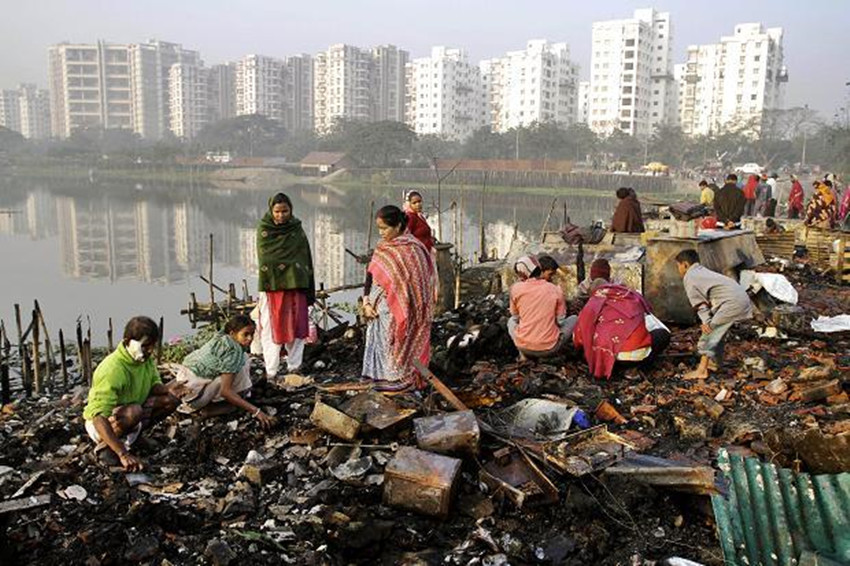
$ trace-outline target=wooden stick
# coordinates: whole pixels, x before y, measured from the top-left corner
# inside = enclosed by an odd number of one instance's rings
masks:
[[[33,341],[32,345],[34,380],[34,389],[36,394],[40,395],[42,391],[42,378],[40,364],[40,325],[38,321],[38,313],[36,309],[32,309],[32,314],[33,322],[32,337]]]
[[[209,284],[214,288],[220,292],[224,294],[227,294],[229,292],[214,283],[210,283],[212,281],[203,275],[199,275],[200,279],[204,282]]]
[[[37,299],[34,303],[42,329],[44,332],[45,356],[46,370],[46,383],[50,383],[51,387],[53,382],[53,355],[52,346],[49,333],[42,310]]]
[[[541,243],[544,239],[546,230],[549,224],[550,219],[556,205],[557,197],[553,199],[553,200],[548,213],[541,229],[541,235],[540,237]]]
[[[157,364],[161,363],[162,357],[163,344],[164,332],[164,317],[160,317],[159,326],[159,336],[157,346],[157,350],[156,354]]]
[[[419,361],[414,361],[414,366],[427,381],[458,411],[466,411],[468,409],[445,384],[440,381],[434,374]]]
[[[108,348],[111,353],[114,349],[114,342],[113,338],[114,336],[113,321],[112,317],[109,317],[108,322],[108,330],[107,334],[108,342]]]
[[[320,295],[320,307],[323,312],[323,328],[326,332],[328,329],[328,314],[326,300],[327,302],[327,296],[324,292],[324,282],[321,282],[319,291]]]
[[[371,245],[373,230],[374,222],[374,210],[375,202],[373,199],[370,204],[370,211],[367,223],[367,253],[371,249]]]
[[[79,372],[81,377],[87,382],[85,364],[85,355],[81,322],[78,318],[76,328],[77,355]]]
[[[248,302],[250,301],[250,296],[246,279],[243,279],[242,282],[243,297],[243,301]]]
[[[486,239],[484,221],[484,215],[485,197],[487,185],[487,181],[489,172],[484,172],[483,184],[479,204],[479,262],[487,260]]]
[[[27,366],[25,362],[21,316],[20,305],[16,303],[14,306],[18,340],[18,349],[21,368],[20,372],[23,386],[27,388],[28,381]]]
[[[68,377],[67,360],[66,349],[63,331],[60,328],[59,334],[60,350],[60,354],[63,383],[63,388],[67,391],[68,383]]]
[[[5,405],[11,401],[11,394],[9,377],[10,349],[6,344],[8,344],[6,337],[6,331],[4,323],[0,320],[0,349],[2,349],[2,362],[0,362],[0,405]]]

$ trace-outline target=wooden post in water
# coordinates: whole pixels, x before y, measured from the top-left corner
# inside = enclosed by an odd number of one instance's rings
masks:
[[[247,303],[248,302],[250,301],[250,294],[248,290],[248,287],[246,279],[243,279],[242,282],[243,297],[243,301]]]
[[[37,310],[33,309],[32,312],[32,352],[33,364],[34,386],[34,390],[37,395],[42,393],[42,378],[40,364],[40,327]]]
[[[544,222],[541,230],[540,241],[543,242],[545,238],[545,234],[549,224],[550,219],[556,205],[557,197],[553,199],[553,200]]]
[[[370,203],[370,211],[367,223],[367,254],[371,247],[372,237],[373,231],[373,227],[375,222],[374,217],[374,210],[375,202],[373,199]]]
[[[11,401],[11,394],[9,377],[10,351],[9,343],[6,337],[6,331],[4,322],[0,321],[0,349],[2,349],[2,361],[0,361],[0,406],[7,404]]]
[[[63,383],[63,387],[67,392],[68,384],[68,376],[67,359],[64,335],[63,331],[60,328],[59,332],[59,336],[60,354],[62,374]]]
[[[85,350],[84,348],[81,322],[78,318],[76,328],[77,356],[79,372],[84,381],[86,381],[85,358]]]
[[[49,383],[52,389],[53,383],[53,368],[54,364],[52,346],[49,333],[42,310],[38,301],[35,300],[34,305],[38,314],[38,318],[44,333],[45,356],[46,372],[46,376],[45,383]]]
[[[326,332],[328,329],[328,321],[327,298],[324,292],[325,289],[324,282],[320,282],[320,288],[321,300],[320,305],[323,315],[323,328]]]
[[[486,241],[484,219],[485,197],[489,172],[484,172],[483,182],[479,205],[479,261],[484,261],[487,257]]]
[[[91,386],[93,382],[93,366],[91,344],[91,324],[89,318],[87,322],[86,338],[84,342],[86,370],[88,385]]]
[[[163,344],[164,334],[164,317],[160,317],[159,326],[159,337],[157,345],[157,349],[156,354],[157,364],[161,363],[162,357]]]
[[[215,294],[213,274],[214,266],[214,235],[210,232],[209,239],[209,260],[208,277],[210,297],[210,305],[211,313],[217,330],[219,327],[219,321],[216,315],[216,311]]]
[[[114,349],[114,334],[113,321],[112,317],[109,317],[108,322],[108,330],[107,335],[109,352],[112,352]]]
[[[28,390],[28,377],[27,368],[23,338],[22,323],[20,305],[16,303],[14,306],[17,330],[19,359],[20,360],[21,368],[20,372],[22,383],[25,389]]]

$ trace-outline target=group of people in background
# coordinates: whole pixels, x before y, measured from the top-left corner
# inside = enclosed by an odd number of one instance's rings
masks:
[[[739,226],[741,218],[746,216],[771,218],[776,216],[778,193],[777,189],[778,175],[750,175],[744,183],[740,183],[736,174],[729,174],[723,187],[718,188],[716,184],[703,180],[699,183],[700,195],[700,203],[713,210],[714,215],[704,226],[716,222],[717,227],[732,228]],[[794,175],[790,176],[791,184],[787,204],[787,219],[803,219],[807,226],[828,229],[842,228],[850,229],[850,187],[845,188],[840,195],[838,178],[833,174],[829,174],[812,182],[813,192],[806,205],[805,192],[799,179]]]

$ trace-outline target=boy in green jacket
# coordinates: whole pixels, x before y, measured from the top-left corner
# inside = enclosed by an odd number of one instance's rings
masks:
[[[159,329],[155,322],[147,317],[139,316],[131,319],[125,327],[123,340],[116,349],[99,364],[93,375],[93,382],[83,414],[87,433],[98,444],[96,451],[100,452],[108,448],[117,456],[123,468],[128,471],[142,470],[142,462],[130,452],[130,447],[137,439],[142,431],[149,428],[169,415],[178,407],[179,401],[161,381],[155,362],[151,356],[159,339]]]

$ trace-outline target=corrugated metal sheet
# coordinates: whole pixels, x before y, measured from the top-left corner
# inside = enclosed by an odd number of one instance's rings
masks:
[[[728,494],[711,496],[721,545],[727,565],[797,566],[804,551],[816,552],[842,564],[850,566],[850,473],[811,476],[761,462],[755,458],[744,459],[721,450],[717,461],[727,483]]]

